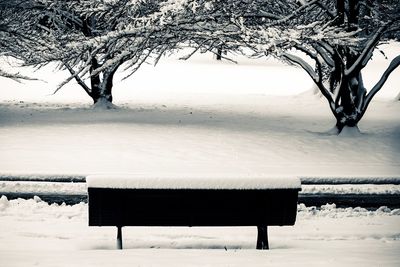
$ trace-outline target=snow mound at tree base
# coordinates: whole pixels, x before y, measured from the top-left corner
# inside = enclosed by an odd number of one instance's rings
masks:
[[[94,105],[93,103],[92,109],[97,110],[103,110],[118,109],[118,107],[111,102],[105,99],[99,99]]]
[[[339,135],[341,136],[348,137],[358,137],[362,135],[360,130],[357,126],[351,127],[345,126],[342,130]]]

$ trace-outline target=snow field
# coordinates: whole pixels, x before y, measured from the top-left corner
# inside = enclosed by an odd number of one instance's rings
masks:
[[[54,173],[82,175],[120,173],[213,173],[217,174],[234,173],[241,174],[258,173],[283,176],[364,176],[385,175],[400,176],[400,132],[399,103],[392,100],[398,91],[400,69],[395,70],[385,86],[377,95],[359,126],[362,132],[361,136],[333,136],[326,133],[336,124],[325,100],[312,92],[312,83],[303,70],[281,64],[274,59],[250,60],[238,57],[239,64],[212,61],[210,55],[204,54],[182,63],[173,57],[161,61],[157,67],[146,66],[128,80],[118,81],[123,74],[116,78],[114,94],[115,104],[120,108],[115,110],[99,110],[90,108],[90,100],[77,85],[71,84],[53,96],[51,89],[62,80],[65,73],[55,73],[49,77],[49,68],[38,72],[49,83],[31,82],[20,84],[1,79],[0,96],[0,173]],[[382,46],[388,61],[378,52],[365,70],[364,81],[368,88],[373,85],[376,77],[400,50],[399,43],[391,43]]]
[[[239,174],[260,173],[283,176],[343,176],[356,175],[375,176],[385,175],[400,176],[399,118],[400,104],[392,102],[375,102],[360,127],[364,134],[356,138],[323,134],[332,127],[334,122],[323,100],[312,96],[286,97],[247,96],[227,100],[212,97],[200,104],[143,104],[128,104],[119,110],[102,111],[79,108],[75,103],[68,108],[51,104],[46,109],[35,104],[5,103],[0,106],[0,141],[2,148],[0,155],[0,170],[4,173],[50,173],[73,174],[147,173],[235,173]]]
[[[398,251],[400,247],[400,209],[392,210],[382,207],[374,212],[359,208],[338,209],[333,205],[327,205],[318,210],[313,207],[299,206],[296,225],[292,227],[269,227],[270,251],[255,251],[256,227],[240,227],[236,228],[226,227],[189,228],[163,227],[123,227],[124,243],[124,251],[115,250],[116,227],[87,227],[87,204],[80,203],[74,206],[49,204],[37,198],[26,200],[19,199],[9,200],[2,195],[0,203],[0,266],[109,266],[117,264],[124,266],[266,266],[322,266],[397,266],[400,262]]]

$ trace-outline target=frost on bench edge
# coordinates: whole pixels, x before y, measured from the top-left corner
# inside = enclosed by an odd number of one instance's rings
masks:
[[[185,175],[177,175],[171,176],[159,175],[155,176],[145,175],[91,175],[86,178],[87,186],[91,188],[104,188],[127,189],[301,189],[301,183],[299,177],[285,177],[252,175],[240,176],[221,176],[205,175],[201,176]]]

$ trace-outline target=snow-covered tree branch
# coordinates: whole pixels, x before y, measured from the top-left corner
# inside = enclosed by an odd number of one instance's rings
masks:
[[[18,53],[22,49],[28,49],[34,45],[34,42],[31,37],[24,32],[29,31],[26,23],[20,20],[20,14],[17,14],[16,10],[21,10],[21,5],[29,5],[29,1],[15,0],[0,0],[0,55],[3,57],[9,57],[14,53]],[[21,82],[24,80],[37,80],[37,79],[23,75],[17,72],[7,71],[3,69],[0,69],[0,76],[11,79],[17,82]],[[14,22],[18,21],[18,23]]]

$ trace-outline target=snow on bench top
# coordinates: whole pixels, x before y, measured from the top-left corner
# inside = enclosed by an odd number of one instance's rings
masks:
[[[241,189],[245,190],[254,189],[301,189],[301,183],[299,177],[283,177],[271,176],[251,175],[241,176],[228,175],[224,176],[208,175],[197,176],[193,175],[135,175],[91,175],[86,178],[87,186],[90,188],[103,188],[126,189]]]

